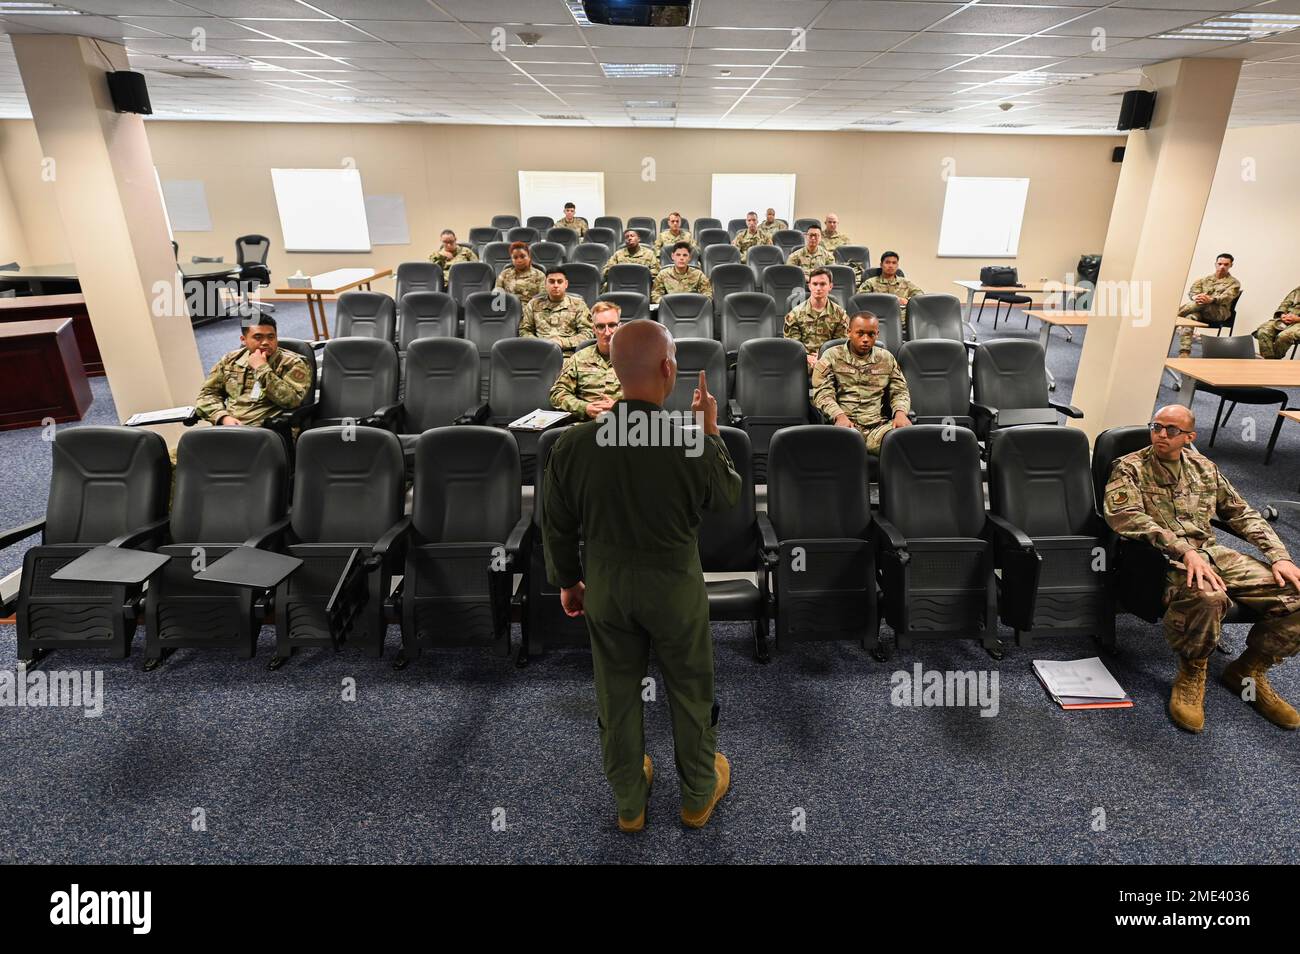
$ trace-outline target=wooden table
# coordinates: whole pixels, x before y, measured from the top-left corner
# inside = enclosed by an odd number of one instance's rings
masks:
[[[312,323],[314,340],[330,339],[328,322],[323,299],[325,295],[335,295],[354,289],[370,290],[370,282],[393,275],[392,269],[344,268],[312,276],[310,287],[282,287],[275,290],[277,295],[302,295],[306,300]],[[316,320],[319,311],[319,328]]]
[[[76,341],[73,318],[0,322],[0,430],[39,426],[52,419],[56,423],[81,419],[93,400]]]
[[[1055,281],[1028,283],[1016,286],[986,286],[976,280],[956,280],[955,284],[966,290],[966,325],[971,331],[973,341],[976,337],[973,310],[975,293],[992,294],[996,293],[1026,295],[1060,295],[1063,306],[1067,295],[1084,293],[1087,288]]]
[[[239,274],[240,265],[225,263],[191,263],[177,263],[177,269],[183,280],[182,290],[191,321],[196,326],[231,316],[233,313],[214,306],[219,300],[220,280]],[[39,296],[81,293],[78,270],[74,262],[25,266],[13,270],[0,271],[0,281],[26,283],[32,296]],[[203,293],[195,295],[192,285],[200,286]]]
[[[1037,319],[1041,322],[1039,340],[1045,352],[1049,343],[1051,329],[1056,326],[1067,327],[1086,327],[1093,317],[1109,318],[1113,316],[1098,316],[1089,311],[1044,309],[1025,311],[1026,316]],[[1176,326],[1207,327],[1205,323],[1189,318],[1178,318]],[[1055,380],[1050,368],[1047,372],[1050,389],[1055,390]]]
[[[1165,367],[1181,376],[1184,384],[1180,394],[1180,404],[1191,407],[1198,383],[1216,387],[1255,387],[1300,388],[1300,362],[1291,361],[1242,358],[1174,358],[1165,360]]]
[[[0,298],[0,322],[25,321],[67,317],[73,320],[76,339],[85,372],[89,376],[103,376],[105,372],[83,294],[63,294],[58,295]]]

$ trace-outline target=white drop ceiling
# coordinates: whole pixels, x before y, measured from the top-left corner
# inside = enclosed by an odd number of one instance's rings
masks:
[[[644,28],[580,25],[567,0],[74,0],[57,4],[0,2],[0,32],[71,33],[125,44],[133,67],[146,74],[156,119],[288,122],[398,122],[707,128],[1113,134],[1122,91],[1144,85],[1142,67],[1177,57],[1230,57],[1244,60],[1231,119],[1233,126],[1300,122],[1300,28],[1300,0],[1245,3],[1235,0],[1023,0],[1017,3],[835,0],[696,0],[689,27]],[[0,36],[0,117],[30,116],[8,35]]]

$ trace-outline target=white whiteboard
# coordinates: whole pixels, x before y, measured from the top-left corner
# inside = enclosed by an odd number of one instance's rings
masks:
[[[768,207],[773,208],[777,217],[791,224],[794,220],[795,185],[796,176],[792,174],[713,174],[712,180],[711,216],[720,220],[725,224],[731,219],[743,219],[750,210],[756,212],[761,223]]]
[[[202,180],[162,180],[161,185],[165,208],[172,231],[212,231],[213,226]]]
[[[1017,253],[1029,182],[1028,178],[995,178],[950,176],[948,180],[937,254],[942,257],[1015,257]]]
[[[369,233],[373,245],[410,245],[410,235],[403,194],[379,194],[365,196],[365,201]]]
[[[271,172],[285,250],[292,252],[367,252],[372,250],[359,169],[279,169],[273,168]]]
[[[605,215],[604,173],[600,172],[522,171],[518,171],[521,221],[526,221],[529,216],[548,216],[557,220],[563,216],[564,204],[572,201],[576,206],[576,216],[583,218],[590,224],[596,217]]]

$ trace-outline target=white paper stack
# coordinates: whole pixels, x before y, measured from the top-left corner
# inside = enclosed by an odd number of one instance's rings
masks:
[[[1064,709],[1111,708],[1125,708],[1133,706],[1132,700],[1109,672],[1099,657],[1070,661],[1033,660],[1035,673],[1054,700]]]

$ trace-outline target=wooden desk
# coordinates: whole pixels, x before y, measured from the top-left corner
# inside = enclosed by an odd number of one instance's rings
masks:
[[[57,423],[81,419],[93,400],[76,342],[73,318],[0,322],[0,430],[39,426],[49,419]]]
[[[966,324],[970,328],[973,340],[975,336],[973,305],[975,293],[992,294],[997,293],[1025,295],[1043,295],[1047,297],[1060,294],[1063,306],[1067,295],[1080,294],[1089,289],[1056,281],[1042,282],[1028,282],[1021,286],[986,286],[976,280],[956,280],[955,284],[966,290]]]
[[[393,275],[392,269],[344,268],[312,276],[310,288],[283,287],[275,289],[276,295],[302,295],[306,300],[312,323],[314,340],[328,340],[330,336],[323,298],[326,294],[333,296],[352,289],[370,290],[370,282]],[[319,312],[319,327],[317,321],[317,312]]]
[[[195,326],[234,315],[220,307],[220,287],[224,281],[238,275],[240,268],[237,264],[221,263],[177,263],[177,268],[182,280],[182,292],[191,321]],[[26,283],[32,296],[59,297],[69,294],[79,294],[81,290],[77,266],[73,263],[24,266],[14,270],[0,271],[0,281]]]
[[[1198,383],[1216,387],[1255,387],[1300,388],[1300,362],[1280,360],[1250,359],[1174,358],[1165,360],[1165,367],[1181,376],[1183,383],[1180,394],[1180,404],[1191,407]]]
[[[81,356],[85,373],[89,376],[103,376],[105,371],[83,295],[79,294],[65,294],[59,295],[0,298],[0,322],[26,321],[68,317],[73,320],[76,340]]]

